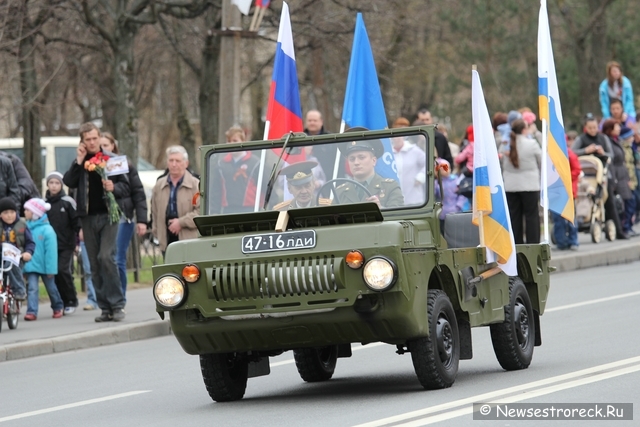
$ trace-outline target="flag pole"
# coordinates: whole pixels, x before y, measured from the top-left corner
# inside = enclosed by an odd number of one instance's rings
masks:
[[[484,215],[483,211],[479,211],[478,220],[479,239],[480,245],[481,247],[485,247],[484,230]],[[472,64],[472,72],[477,70],[477,66],[476,64]],[[475,194],[473,194],[472,199],[472,206],[475,198]]]
[[[548,149],[547,120],[542,118],[542,146],[541,173],[542,201],[543,205],[543,243],[549,243],[549,207],[547,174],[548,164],[547,151]]]
[[[336,148],[336,157],[334,162],[334,166],[333,170],[332,179],[337,179],[337,175],[338,175],[341,157],[340,150]],[[339,133],[344,133],[346,127],[346,123],[343,119],[341,122],[340,129]],[[329,199],[333,201],[334,193],[332,190],[329,195]]]
[[[267,8],[266,7],[262,7],[259,11],[259,16],[257,21],[255,25],[254,31],[258,31],[264,16]]]
[[[249,31],[257,31],[255,28],[255,26],[260,9],[260,8],[256,6],[254,9],[254,14],[253,14],[251,23],[249,27]]]
[[[260,209],[260,199],[262,187],[261,183],[263,179],[266,159],[266,149],[261,150],[260,163],[259,167],[257,180],[256,185],[256,195],[254,203],[254,212],[258,212]],[[264,140],[268,140],[268,135],[270,126],[270,122],[268,119],[265,123],[265,127],[263,137]]]
[[[332,179],[336,179],[338,174],[340,162],[341,155],[339,150],[340,149],[336,150],[336,157],[334,163],[333,175]],[[346,127],[346,123],[344,119],[341,122],[339,133],[344,133]],[[330,198],[333,199],[333,192],[331,192]]]

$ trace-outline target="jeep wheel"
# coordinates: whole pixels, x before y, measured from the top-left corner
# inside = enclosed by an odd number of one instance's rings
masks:
[[[419,381],[425,389],[440,389],[450,387],[454,382],[457,375],[460,356],[460,350],[459,333],[454,309],[447,295],[442,290],[428,290],[428,308],[429,336],[410,341],[409,346],[415,371]]]
[[[221,402],[233,401],[241,399],[245,393],[248,376],[248,360],[243,354],[235,353],[228,353],[224,354],[210,354],[200,355],[200,362],[203,379],[207,390],[210,396],[214,401]]]
[[[302,379],[307,382],[317,382],[329,380],[333,375],[336,365],[338,351],[338,347],[334,345],[320,348],[305,348],[293,350],[296,367]]]
[[[520,278],[513,277],[509,279],[510,291],[510,304],[505,313],[505,319],[503,323],[490,325],[491,338],[495,354],[501,366],[506,370],[516,370],[525,369],[531,364],[535,342],[535,328],[534,315],[531,303],[526,287]]]

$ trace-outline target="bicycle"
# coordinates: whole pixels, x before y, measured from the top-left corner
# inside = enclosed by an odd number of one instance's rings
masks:
[[[0,298],[2,301],[2,318],[6,318],[9,329],[17,329],[20,311],[20,303],[14,296],[11,287],[10,281],[5,276],[5,272],[9,271],[12,267],[12,263],[2,259],[2,263],[0,267]],[[0,333],[2,330],[2,319],[0,319]],[[8,268],[4,266],[8,264]]]

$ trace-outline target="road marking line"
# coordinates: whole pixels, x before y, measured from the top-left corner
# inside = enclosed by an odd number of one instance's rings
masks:
[[[374,342],[376,343],[372,343],[352,348],[352,352],[355,351],[371,348],[383,345],[387,345],[387,343],[381,342]],[[269,364],[271,368],[284,365],[295,363],[295,359],[290,359],[282,361]]]
[[[640,291],[634,292],[607,297],[598,299],[590,300],[578,303],[570,304],[547,309],[546,308],[545,313],[550,312],[563,310],[594,304],[600,303],[628,297],[636,296],[640,295]]]
[[[551,386],[540,389],[527,391],[522,394],[508,397],[484,403],[498,403],[502,404],[518,402],[549,394],[567,389],[600,381],[635,372],[640,371],[640,364],[631,367],[623,368],[589,377],[576,380],[566,383]],[[465,408],[412,421],[407,423],[394,425],[394,427],[420,427],[455,418],[473,413],[473,405]]]
[[[638,356],[585,369],[540,380],[486,393],[418,410],[361,424],[353,427],[379,427],[394,423],[402,422],[407,420],[442,411],[459,407],[465,405],[471,405],[472,403],[493,401],[495,398],[520,392],[580,377],[599,374],[605,371],[619,369],[628,365],[640,363],[640,356]]]
[[[564,310],[608,301],[629,297],[636,296],[640,295],[640,291],[633,292],[624,294],[587,301],[561,306],[546,309],[545,313]],[[382,342],[377,342],[353,348],[352,347],[352,351],[355,351],[374,347],[387,344]],[[269,364],[271,368],[280,366],[294,363],[295,362],[294,358],[282,361]]]
[[[78,402],[29,412],[14,415],[6,417],[0,418],[0,423],[13,420],[34,416],[57,411],[103,402],[116,399],[137,395],[139,394],[151,392],[151,390],[142,390],[138,391],[134,391],[93,399]]]

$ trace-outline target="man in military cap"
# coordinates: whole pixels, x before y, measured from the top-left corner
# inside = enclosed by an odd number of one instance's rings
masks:
[[[302,162],[294,163],[282,169],[279,173],[286,176],[288,189],[291,194],[294,198],[280,203],[274,206],[274,210],[282,211],[292,209],[316,206],[316,197],[315,193],[316,185],[316,181],[313,174],[313,168],[317,167],[318,163],[314,161],[304,161]],[[331,205],[331,199],[319,198],[319,205]]]
[[[370,198],[360,187],[347,183],[336,188],[339,203],[358,203],[364,201],[371,201],[377,203],[379,207],[391,207],[404,206],[404,198],[399,184],[396,180],[382,177],[375,172],[375,166],[378,160],[384,153],[384,148],[382,142],[377,140],[352,141],[346,144],[341,150],[343,154],[347,159],[350,171],[356,182],[360,183],[371,192]]]

